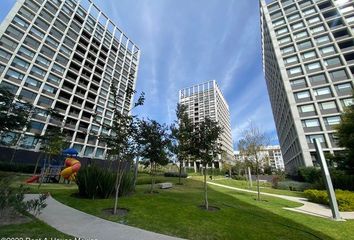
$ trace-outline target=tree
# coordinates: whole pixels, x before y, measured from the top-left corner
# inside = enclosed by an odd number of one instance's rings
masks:
[[[176,113],[177,119],[174,124],[172,124],[170,128],[171,132],[170,137],[171,138],[170,151],[176,156],[179,163],[179,184],[181,184],[181,180],[182,168],[183,162],[189,157],[190,153],[190,147],[191,135],[193,131],[193,125],[188,116],[186,109],[187,109],[186,105],[177,104]]]
[[[140,120],[139,125],[139,133],[140,137],[139,139],[139,143],[141,147],[141,155],[146,162],[149,163],[151,170],[151,184],[150,193],[152,193],[154,188],[156,171],[157,165],[167,165],[169,161],[168,156],[168,147],[170,143],[169,135],[167,132],[168,128],[164,125],[162,125],[156,121],[152,120]]]
[[[111,131],[110,135],[102,134],[99,136],[100,140],[104,141],[109,149],[109,156],[115,161],[117,169],[116,168],[115,193],[115,200],[113,214],[117,214],[118,203],[119,195],[119,189],[122,181],[123,175],[127,168],[129,161],[136,155],[137,145],[134,137],[137,131],[136,116],[122,113],[120,109],[120,101],[117,95],[117,89],[112,83],[111,89],[111,93],[113,97],[113,106],[111,109],[113,112],[113,117],[112,124],[101,124],[103,128]],[[143,105],[145,98],[143,92],[139,97],[137,101],[130,110],[138,106]],[[126,98],[130,100],[135,92],[132,88],[127,88],[126,93]]]
[[[1,134],[15,130],[23,129],[24,127],[28,125],[29,121],[28,117],[33,109],[32,105],[28,103],[24,103],[20,102],[18,98],[8,90],[5,88],[0,86],[0,134]]]
[[[338,138],[338,142],[339,146],[345,148],[346,152],[342,159],[342,161],[338,162],[338,166],[344,170],[348,171],[348,173],[354,174],[354,104],[352,104],[352,105],[346,108],[341,117],[341,122],[337,125],[336,130],[337,130],[336,137]]]
[[[259,177],[259,173],[261,165],[261,159],[262,161],[260,154],[261,150],[267,145],[268,140],[265,134],[256,126],[251,122],[248,127],[242,133],[242,137],[239,141],[238,147],[240,152],[245,155],[247,159],[253,159],[255,162],[256,177],[257,185],[257,200],[260,200],[260,194]]]
[[[196,160],[200,160],[203,168],[204,182],[204,197],[205,209],[208,210],[209,208],[207,186],[206,178],[207,172],[207,166],[212,163],[217,156],[221,153],[221,148],[220,144],[218,140],[223,131],[222,127],[218,125],[218,123],[206,117],[204,121],[203,121],[198,124],[194,125],[194,130],[191,135],[191,139],[190,143],[191,147],[191,154]]]

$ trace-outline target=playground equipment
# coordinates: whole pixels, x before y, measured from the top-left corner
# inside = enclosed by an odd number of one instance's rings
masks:
[[[81,163],[77,160],[74,158],[69,157],[65,160],[65,164],[66,168],[65,169],[61,171],[60,175],[65,179],[70,180],[75,180],[76,175],[79,170],[81,166]]]

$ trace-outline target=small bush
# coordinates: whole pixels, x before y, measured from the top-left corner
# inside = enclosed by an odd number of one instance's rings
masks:
[[[42,209],[46,207],[45,201],[48,195],[41,194],[38,199],[33,199],[28,201],[24,201],[24,194],[28,192],[29,189],[21,185],[18,187],[11,187],[10,178],[4,178],[0,180],[0,218],[5,217],[10,217],[6,215],[13,213],[11,212],[15,211],[20,212],[28,211],[32,211],[35,216],[39,215]]]
[[[307,183],[300,182],[294,181],[281,181],[277,183],[277,187],[273,187],[275,188],[284,190],[297,191],[303,191],[307,189],[311,188],[311,184]]]
[[[164,175],[166,177],[179,177],[179,172],[165,172]],[[187,173],[183,173],[182,171],[181,176],[183,178],[187,178],[188,174]]]
[[[340,211],[354,211],[354,193],[349,191],[337,190],[335,192],[337,201],[339,208]],[[328,205],[329,205],[329,199],[326,191],[322,190],[316,190],[310,189],[312,190],[307,190],[304,192],[305,196],[309,199],[309,201],[321,204]]]
[[[112,195],[115,190],[116,173],[106,169],[101,168],[95,165],[92,165],[81,168],[77,175],[76,182],[78,186],[80,196],[88,198],[102,198],[106,199],[112,196]],[[133,178],[131,173],[128,172],[123,175],[122,180],[119,190],[120,197],[130,193],[133,189]]]
[[[232,175],[231,178],[235,180],[241,180],[246,181],[247,180],[246,176],[238,175]]]

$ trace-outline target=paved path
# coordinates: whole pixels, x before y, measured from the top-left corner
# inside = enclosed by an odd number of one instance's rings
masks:
[[[111,240],[111,239],[120,240],[180,240],[182,239],[160,234],[125,225],[106,220],[90,215],[67,206],[57,201],[51,197],[48,197],[46,201],[47,206],[38,217],[41,220],[60,231],[66,234],[76,237],[84,239]],[[34,194],[26,194],[26,200],[36,198],[40,195]]]
[[[291,201],[297,202],[303,204],[303,206],[296,208],[283,208],[292,211],[303,213],[315,216],[326,218],[331,218],[332,214],[330,208],[327,206],[315,203],[310,202],[305,198],[296,197],[283,195],[274,194],[261,192],[262,195],[265,195],[280,198]],[[212,182],[208,182],[208,184],[233,190],[251,193],[258,193],[255,191],[233,187],[225,185]],[[340,216],[344,219],[354,219],[354,212],[340,212]]]

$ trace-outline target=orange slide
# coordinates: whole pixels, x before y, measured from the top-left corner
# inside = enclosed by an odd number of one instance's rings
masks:
[[[39,180],[40,176],[39,175],[35,175],[30,178],[26,180],[26,183],[30,183],[37,182]]]
[[[81,163],[77,160],[74,158],[66,158],[65,163],[66,168],[61,171],[60,175],[65,179],[71,180],[75,180],[76,175],[79,170],[81,166]]]

